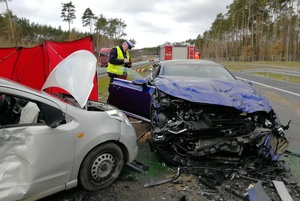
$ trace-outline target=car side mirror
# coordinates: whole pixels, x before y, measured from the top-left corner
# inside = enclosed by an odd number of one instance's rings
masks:
[[[132,81],[132,84],[137,85],[144,87],[148,86],[147,85],[146,81],[143,79],[136,79]]]

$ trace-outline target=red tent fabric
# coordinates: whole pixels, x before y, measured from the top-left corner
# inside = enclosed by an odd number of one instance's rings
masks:
[[[15,66],[15,62],[17,59],[21,48],[1,48],[0,51],[0,75],[2,76],[10,79]]]
[[[0,48],[0,76],[16,81],[30,87],[40,90],[51,71],[56,67],[56,65],[69,55],[78,50],[87,50],[94,54],[94,48],[92,40],[92,36],[88,36],[88,37],[73,41],[67,42],[60,42],[46,41],[42,44],[31,48],[17,47],[19,48]],[[98,101],[98,90],[97,75],[95,71],[94,86],[92,90],[91,94],[89,98],[91,100]],[[65,92],[61,89],[54,89],[53,87],[52,91],[59,92]]]

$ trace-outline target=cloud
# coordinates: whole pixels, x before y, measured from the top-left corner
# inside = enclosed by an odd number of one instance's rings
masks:
[[[135,0],[103,0],[99,1],[91,0],[72,0],[73,5],[75,5],[76,14],[76,18],[70,26],[79,31],[87,32],[90,28],[83,27],[81,18],[86,8],[90,8],[97,17],[102,14],[106,18],[121,18],[127,25],[125,32],[130,40],[133,38],[137,41],[136,48],[151,47],[157,46],[167,42],[179,42],[195,38],[200,34],[210,29],[211,25],[219,13],[225,14],[227,11],[226,6],[231,4],[234,0],[184,0],[153,0],[149,1]],[[37,23],[43,25],[47,25],[55,27],[61,26],[63,30],[68,30],[68,23],[63,21],[61,17],[62,3],[67,3],[70,1],[52,0],[22,0],[22,4],[18,0],[13,0],[8,2],[9,7],[15,15],[29,19],[31,23]],[[0,14],[6,10],[4,2],[0,2]]]

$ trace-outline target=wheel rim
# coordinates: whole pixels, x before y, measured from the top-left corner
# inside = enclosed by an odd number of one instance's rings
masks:
[[[98,156],[94,161],[92,165],[91,172],[92,178],[98,181],[106,177],[112,172],[115,165],[115,161],[113,155],[109,154],[110,153],[106,153]]]

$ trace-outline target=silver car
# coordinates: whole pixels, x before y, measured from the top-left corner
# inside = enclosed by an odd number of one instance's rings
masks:
[[[132,162],[138,154],[135,131],[125,115],[114,107],[104,103],[88,101],[88,96],[91,90],[92,81],[88,81],[77,84],[81,79],[94,77],[96,69],[96,58],[90,53],[86,51],[80,51],[74,53],[58,65],[49,76],[42,91],[35,90],[4,78],[0,78],[0,200],[36,200],[66,189],[80,185],[87,190],[92,191],[104,188],[114,182],[119,175],[124,164]],[[61,94],[50,94],[46,92],[48,88],[53,86],[65,89],[71,95]],[[81,72],[83,63],[87,72]]]

